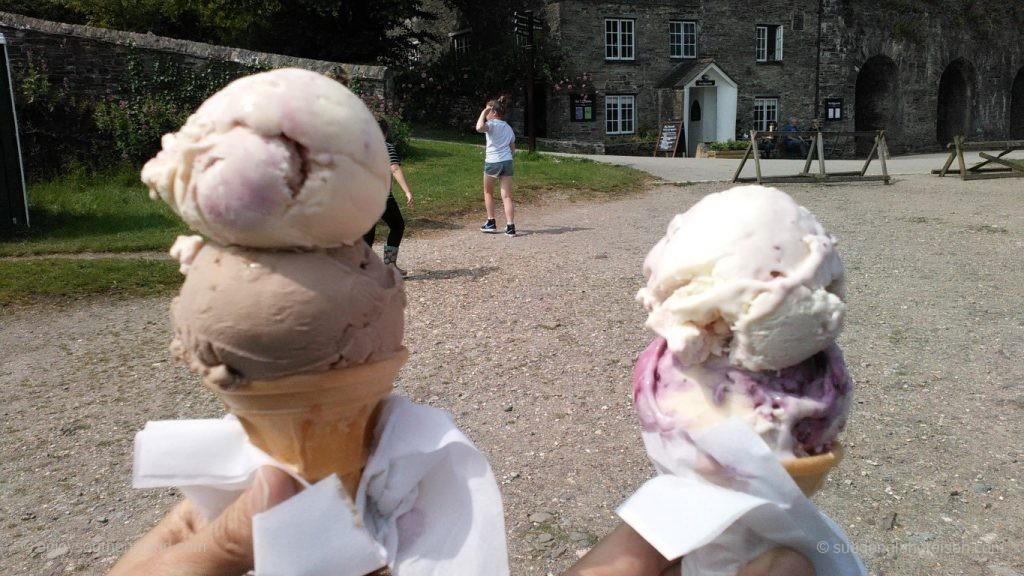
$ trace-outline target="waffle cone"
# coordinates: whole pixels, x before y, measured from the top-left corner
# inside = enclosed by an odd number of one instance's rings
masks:
[[[806,496],[810,497],[820,488],[829,471],[838,465],[843,456],[843,448],[839,443],[835,443],[832,450],[822,454],[783,461],[782,464],[787,471]]]
[[[303,374],[267,381],[250,381],[242,388],[225,390],[209,382],[203,383],[218,395],[228,410],[238,418],[252,443],[310,482],[315,482],[336,472],[350,495],[354,496],[367,460],[381,400],[391,393],[394,380],[409,354],[404,348],[398,354],[383,361],[319,373]]]

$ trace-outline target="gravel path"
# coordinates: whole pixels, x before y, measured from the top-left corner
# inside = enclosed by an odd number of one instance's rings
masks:
[[[895,185],[784,186],[837,236],[848,271],[849,321],[840,342],[858,386],[855,407],[844,438],[848,456],[815,500],[847,530],[874,575],[1008,575],[1024,572],[1021,440],[1024,436],[1024,315],[1021,304],[1024,293],[1024,186],[1020,180],[964,182],[921,175],[901,177]],[[470,222],[461,230],[413,238],[403,246],[401,263],[409,268],[407,345],[413,355],[400,376],[399,390],[415,400],[450,410],[462,430],[488,454],[503,491],[514,575],[556,574],[615,524],[614,507],[652,474],[629,402],[630,365],[651,337],[642,330],[643,314],[632,298],[641,282],[641,261],[672,215],[725,184],[681,186],[660,186],[634,198],[606,203],[535,206],[521,209],[518,238],[481,235]],[[129,485],[131,438],[150,419],[217,417],[222,409],[185,369],[169,360],[167,298],[123,301],[92,301],[0,312],[0,392],[6,400],[0,414],[0,543],[0,574],[102,573],[122,549],[152,525],[178,497],[174,491],[135,491]]]

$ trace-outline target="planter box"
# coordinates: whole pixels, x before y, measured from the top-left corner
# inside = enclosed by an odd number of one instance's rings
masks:
[[[729,159],[742,159],[747,150],[743,150],[728,150],[724,151],[708,150],[706,153],[706,157],[710,158]]]

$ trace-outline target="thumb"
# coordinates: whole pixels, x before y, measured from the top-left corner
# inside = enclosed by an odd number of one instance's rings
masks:
[[[757,557],[738,572],[736,576],[815,576],[815,571],[811,562],[804,556],[790,548],[779,547],[770,550]]]
[[[298,490],[294,481],[287,473],[275,467],[265,466],[258,471],[252,484],[238,499],[213,521],[176,549],[175,553],[167,559],[170,566],[175,566],[180,573],[192,576],[220,576],[224,574],[241,574],[253,568],[252,520],[254,515],[265,511],[293,496]]]

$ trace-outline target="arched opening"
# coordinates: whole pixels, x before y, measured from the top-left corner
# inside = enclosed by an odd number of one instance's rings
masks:
[[[898,94],[897,86],[898,76],[898,67],[892,59],[883,55],[877,55],[868,59],[861,68],[857,76],[855,98],[855,131],[871,131],[884,129],[891,133],[899,133]],[[858,156],[865,156],[869,153],[874,142],[869,138],[858,138],[856,147]]]
[[[1024,66],[1018,72],[1012,86],[1011,93],[1010,118],[1010,138],[1015,139],[1024,139]]]
[[[691,103],[690,114],[690,121],[697,122],[701,122],[701,109],[699,101],[695,100]]]
[[[945,145],[951,142],[955,136],[960,135],[970,136],[970,129],[972,117],[971,110],[971,105],[973,82],[973,71],[969,63],[962,59],[957,59],[948,65],[942,75],[939,83],[936,122],[936,138],[939,144]]]

